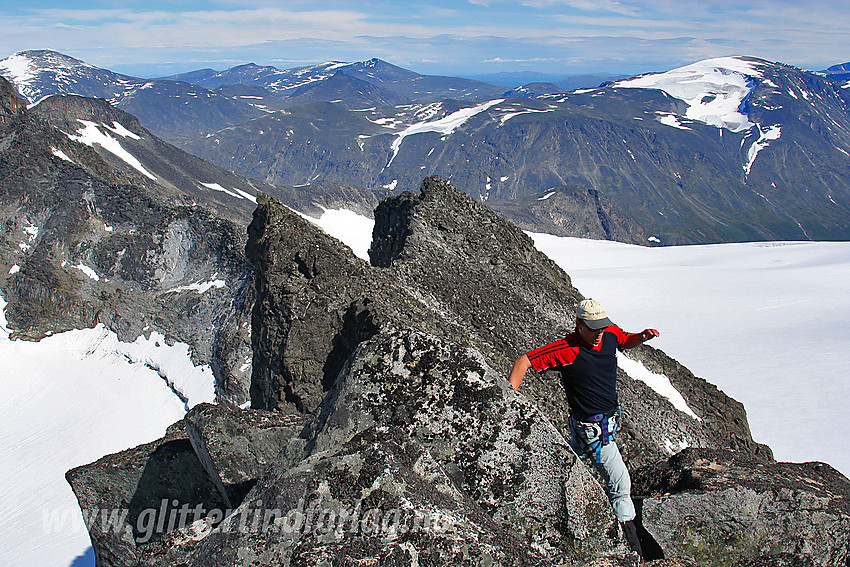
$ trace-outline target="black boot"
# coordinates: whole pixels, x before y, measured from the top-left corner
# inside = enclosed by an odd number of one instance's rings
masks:
[[[640,557],[643,557],[641,545],[638,536],[636,526],[633,520],[630,520],[622,523],[623,530],[627,541],[631,550],[637,552]]]

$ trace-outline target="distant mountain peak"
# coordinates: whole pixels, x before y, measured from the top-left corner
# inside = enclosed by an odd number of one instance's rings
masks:
[[[51,50],[26,50],[20,51],[9,57],[6,60],[15,58],[29,61],[42,67],[52,66],[53,67],[62,67],[71,68],[80,66],[91,67],[88,63],[70,56],[63,53]]]
[[[145,80],[116,73],[96,67],[73,57],[52,50],[30,50],[16,53],[0,61],[0,73],[12,83],[22,98],[32,105],[51,95],[65,93],[104,98],[117,99],[129,84],[144,84]]]
[[[270,66],[262,66],[257,64],[253,62],[248,62],[250,63],[241,64],[231,68],[230,70],[266,70],[270,69],[273,70],[277,70],[277,68]]]
[[[748,97],[758,81],[763,78],[763,69],[769,62],[747,57],[723,57],[704,60],[665,72],[647,74],[613,83],[613,88],[640,88],[661,90],[676,99],[684,101],[688,106],[685,117],[736,132],[747,130],[754,126],[746,114],[741,112],[742,103]]]
[[[66,72],[76,67],[91,67],[82,61],[55,51],[45,50],[29,50],[18,52],[0,61],[0,73],[16,86],[20,92],[23,86],[27,85],[37,78],[38,73],[47,71],[60,72]]]

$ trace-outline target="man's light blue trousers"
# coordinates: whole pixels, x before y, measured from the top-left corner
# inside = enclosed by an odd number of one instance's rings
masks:
[[[601,424],[581,421],[574,418],[569,420],[572,437],[569,443],[576,453],[581,457],[592,462],[605,483],[606,492],[618,520],[623,522],[635,519],[635,507],[630,496],[631,484],[630,475],[615,441],[613,439],[613,433],[616,428],[616,416],[612,416],[608,421],[611,440],[600,448],[598,463],[597,458],[596,442],[601,438]]]

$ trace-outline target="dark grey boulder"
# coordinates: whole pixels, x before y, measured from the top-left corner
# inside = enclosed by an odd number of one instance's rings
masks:
[[[99,566],[115,566],[133,564],[156,566],[183,564],[199,542],[240,504],[247,493],[290,442],[304,446],[297,440],[307,416],[257,410],[243,410],[232,406],[201,404],[189,411],[184,419],[172,425],[162,439],[105,457],[94,463],[73,469],[66,474],[85,517],[90,516],[89,531]]]
[[[150,565],[169,565],[190,552],[197,540],[189,521],[195,509],[224,511],[227,507],[218,491],[206,474],[188,439],[181,420],[170,427],[162,439],[118,453],[106,456],[93,463],[72,469],[65,475],[76,496],[84,517],[89,517],[88,528],[98,567],[116,567],[135,564]],[[181,521],[180,509],[186,510]]]
[[[307,419],[306,415],[293,415],[214,404],[198,404],[186,414],[184,420],[188,437],[201,463],[229,507],[233,508],[241,502],[250,489],[291,440],[299,435]]]
[[[364,430],[332,451],[318,452],[294,467],[275,465],[249,494],[248,499],[226,520],[200,543],[188,565],[198,567],[265,565],[285,566],[308,565],[517,565],[545,565],[542,557],[495,522],[456,487],[426,449],[396,429],[373,427]]]

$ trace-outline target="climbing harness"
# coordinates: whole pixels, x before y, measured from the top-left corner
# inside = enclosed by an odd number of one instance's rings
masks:
[[[601,453],[602,447],[615,440],[615,435],[620,412],[620,406],[608,412],[585,416],[580,419],[574,415],[570,415],[570,425],[573,433],[586,449],[588,456],[595,454],[596,462],[601,464]]]

